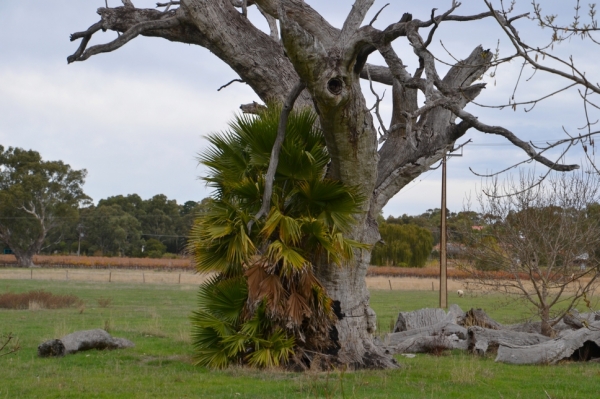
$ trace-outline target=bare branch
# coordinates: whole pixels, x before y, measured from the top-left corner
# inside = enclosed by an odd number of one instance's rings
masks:
[[[375,113],[380,125],[380,128],[385,132],[380,136],[379,140],[380,144],[388,138],[388,130],[387,130],[379,112],[379,105],[385,95],[385,91],[381,99],[375,91],[373,87],[373,83],[371,79],[368,66],[366,66],[367,73],[369,78],[371,92],[376,98],[376,102],[372,109],[375,109]]]
[[[346,37],[353,34],[360,26],[364,19],[366,14],[369,10],[373,4],[375,0],[355,0],[351,10],[344,23],[341,33],[341,37]]]
[[[83,38],[78,49],[72,56],[68,58],[68,60],[72,57],[75,59],[79,58],[86,48],[93,34],[102,28],[102,21],[99,21],[90,27],[87,31],[83,32],[78,32],[71,35],[70,40],[73,41],[80,38]]]
[[[446,103],[445,106],[461,119],[468,122],[473,127],[479,131],[486,133],[499,135],[506,138],[508,140],[514,145],[524,150],[530,158],[546,166],[551,169],[559,171],[569,171],[580,168],[578,164],[566,165],[551,161],[537,153],[533,147],[528,143],[523,141],[507,129],[499,126],[492,126],[482,123],[476,117],[460,108],[450,103]]]
[[[247,17],[247,13],[248,1],[246,0],[242,0],[242,15],[245,17]]]
[[[390,5],[390,3],[386,3],[376,14],[370,22],[369,25],[370,26],[374,25],[373,24],[377,19],[380,14],[386,7]]]
[[[552,74],[560,76],[588,88],[598,94],[600,94],[600,88],[588,81],[584,74],[575,68],[572,61],[569,63],[561,59],[539,49],[533,48],[521,41],[516,30],[509,22],[504,20],[497,12],[494,12],[492,5],[488,0],[483,0],[491,11],[498,23],[510,40],[515,48],[518,54],[522,57],[535,68]],[[567,73],[554,68],[547,67],[539,63],[529,55],[528,51],[539,52],[568,67],[573,72]]]
[[[269,166],[265,178],[265,186],[263,195],[262,204],[260,209],[253,219],[248,222],[248,230],[250,231],[255,220],[258,220],[269,213],[270,204],[273,188],[273,181],[275,177],[279,159],[279,154],[284,141],[288,117],[293,108],[295,101],[306,86],[304,82],[299,81],[294,87],[283,105],[279,122],[276,138],[272,149]]]
[[[230,0],[231,4],[235,7],[240,8],[244,8],[244,2],[246,7],[256,4],[255,3],[255,1],[253,0]]]
[[[497,105],[487,105],[476,102],[471,100],[472,103],[478,106],[485,108],[493,108],[502,109],[506,107],[515,107],[521,105],[533,104],[534,105],[525,112],[530,112],[536,104],[559,93],[564,91],[577,85],[577,83],[573,83],[547,95],[534,100],[519,102],[515,102],[507,104]]]
[[[221,91],[222,89],[227,87],[235,82],[244,83],[245,83],[245,81],[241,79],[234,79],[232,80],[224,85],[223,85],[216,91]]]
[[[376,82],[391,86],[393,85],[393,76],[389,68],[382,66],[370,64],[365,64],[368,66],[372,80]],[[363,79],[368,80],[369,78],[367,72],[364,67],[359,76]]]
[[[257,5],[257,7],[259,11],[263,16],[266,20],[269,26],[270,31],[270,35],[274,40],[279,41],[279,30],[278,28],[276,19],[267,13],[263,11],[261,7]]]
[[[436,21],[434,17],[436,9],[438,8],[433,8],[431,14],[431,19],[434,23],[435,24],[433,28],[430,31],[427,39],[425,43],[424,42],[424,47],[427,48],[431,42],[433,38],[433,36],[435,32],[439,26],[439,22]]]
[[[14,336],[10,332],[0,347],[0,357],[9,355],[15,353],[21,349],[19,342],[18,343],[18,339],[6,352],[2,353],[9,344],[14,338]]]
[[[157,3],[156,6],[157,8],[166,7],[164,11],[162,12],[167,12],[173,4],[174,5],[180,5],[180,1],[170,1],[166,3]]]
[[[81,46],[74,55],[67,57],[68,63],[86,60],[92,56],[100,53],[111,52],[121,47],[142,33],[149,30],[171,28],[180,24],[179,20],[174,17],[162,20],[148,21],[139,23],[128,30],[112,42],[105,44],[93,46],[83,52]]]

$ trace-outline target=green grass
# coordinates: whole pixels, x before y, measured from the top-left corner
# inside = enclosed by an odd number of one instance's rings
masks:
[[[14,333],[20,340],[22,350],[15,355],[0,357],[0,398],[319,398],[323,397],[370,398],[547,398],[546,391],[551,398],[597,398],[600,382],[600,364],[563,363],[557,366],[512,366],[494,363],[493,358],[478,358],[462,353],[454,353],[439,357],[420,355],[413,359],[397,357],[403,367],[399,370],[319,373],[292,373],[231,368],[224,371],[214,371],[192,366],[188,316],[194,307],[196,291],[190,287],[150,285],[38,281],[6,281],[0,281],[0,292],[24,292],[35,289],[44,289],[55,294],[74,294],[84,301],[86,307],[55,310],[0,310],[0,334]],[[37,344],[77,330],[106,327],[115,336],[128,338],[136,343],[136,348],[119,351],[90,351],[55,359],[41,359],[36,356]],[[371,305],[379,315],[382,330],[386,330],[399,311],[436,306],[438,299],[436,292],[372,291]],[[502,322],[518,321],[528,313],[522,306],[502,301],[498,296],[485,296],[458,298],[451,295],[450,303],[457,303],[465,310],[471,307],[483,307],[493,317]],[[110,298],[110,305],[104,308],[97,302],[101,298]]]

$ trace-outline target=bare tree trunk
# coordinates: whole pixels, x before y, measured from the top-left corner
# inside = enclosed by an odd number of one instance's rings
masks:
[[[541,334],[548,337],[552,337],[554,333],[550,320],[550,310],[548,306],[546,305],[542,305],[541,312],[540,317],[541,315]]]
[[[34,253],[30,251],[26,251],[14,250],[13,251],[17,260],[17,265],[20,267],[35,267],[33,260]]]

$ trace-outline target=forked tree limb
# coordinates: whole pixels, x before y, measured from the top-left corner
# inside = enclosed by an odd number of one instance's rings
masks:
[[[68,57],[69,64],[71,59],[77,60],[83,53],[87,47],[92,35],[102,28],[102,21],[99,21],[91,26],[89,29],[83,32],[76,32],[70,36],[70,40],[73,41],[78,39],[83,38],[78,49],[72,56]]]
[[[135,25],[117,38],[111,42],[104,44],[93,46],[83,52],[82,47],[85,41],[86,46],[89,40],[86,35],[82,44],[75,54],[67,58],[68,62],[69,63],[86,60],[92,56],[100,53],[111,52],[121,47],[139,35],[146,31],[157,29],[166,29],[174,27],[180,24],[180,22],[175,16],[167,19],[154,21],[147,21],[139,23]],[[88,37],[92,37],[90,33]],[[94,27],[98,24],[96,24],[91,27]]]
[[[373,4],[375,0],[356,0],[352,7],[351,11],[346,19],[342,28],[341,36],[346,37],[354,34],[356,30],[358,30],[365,17],[366,14],[369,10]]]
[[[262,204],[260,209],[253,219],[248,222],[248,230],[250,231],[254,221],[259,219],[268,213],[270,206],[270,201],[273,190],[273,184],[278,164],[280,151],[285,137],[285,133],[287,126],[287,122],[289,115],[293,108],[295,102],[301,92],[305,89],[306,85],[303,81],[299,81],[293,88],[289,94],[282,108],[276,138],[272,150],[269,165],[265,179],[265,187],[263,195]]]

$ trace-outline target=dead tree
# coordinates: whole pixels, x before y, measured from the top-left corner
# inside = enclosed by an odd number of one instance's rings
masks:
[[[71,41],[81,40],[79,48],[68,58],[68,62],[84,61],[97,54],[115,51],[139,35],[150,36],[205,47],[233,69],[263,100],[283,103],[298,81],[307,85],[296,101],[296,107],[310,106],[317,112],[331,158],[329,176],[362,189],[367,200],[350,237],[374,245],[379,239],[376,219],[381,210],[396,193],[442,158],[469,129],[504,137],[523,151],[527,160],[534,160],[554,170],[569,171],[578,168],[546,157],[543,151],[518,138],[516,134],[502,127],[490,125],[464,109],[486,86],[477,80],[499,61],[492,52],[476,45],[442,77],[438,72],[438,62],[428,48],[440,24],[462,24],[486,18],[505,29],[508,35],[515,35],[513,25],[523,16],[509,16],[506,11],[487,8],[474,15],[455,14],[460,5],[456,0],[449,1],[449,8],[441,13],[432,12],[418,19],[409,13],[399,15],[396,23],[376,29],[377,15],[366,25],[364,19],[375,0],[356,0],[341,29],[333,26],[308,4],[301,0],[180,0],[159,4],[160,10],[136,8],[129,0],[121,7],[97,9],[101,19],[87,30],[72,34]],[[393,367],[394,363],[373,344],[372,333],[376,327],[375,314],[369,306],[369,294],[364,280],[371,253],[365,251],[356,255],[354,263],[343,268],[326,264],[318,265],[318,276],[331,297],[340,307],[335,334],[330,335],[339,345],[338,360],[353,367]],[[368,79],[392,86],[393,115],[387,128],[376,111],[380,134],[360,86],[360,79]],[[412,47],[418,66],[411,74],[402,60],[411,54],[397,54],[392,45],[396,39],[407,40]],[[269,23],[270,33],[263,32],[252,23],[245,7],[256,6]],[[109,43],[87,47],[92,35],[107,29],[121,34]],[[383,56],[386,66],[367,64],[369,56],[377,52]],[[574,83],[597,93],[600,89],[579,77]],[[572,139],[577,144],[590,138],[586,136]],[[511,57],[528,57],[528,52]],[[574,79],[570,71],[566,79]],[[255,104],[244,109],[256,109]]]

